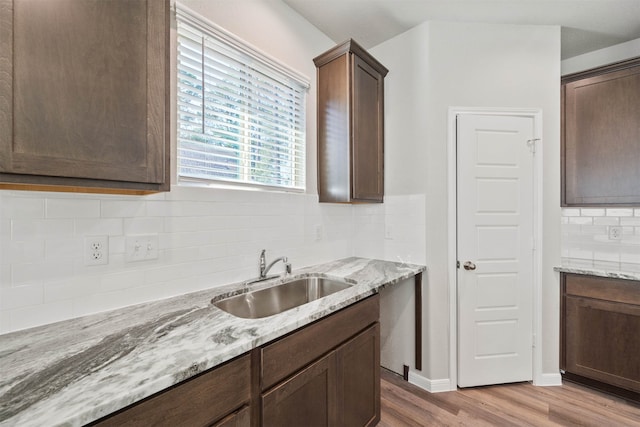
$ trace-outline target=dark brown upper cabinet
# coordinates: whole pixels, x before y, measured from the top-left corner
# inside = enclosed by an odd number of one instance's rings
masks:
[[[567,76],[562,81],[563,128],[562,137],[562,206],[594,206],[601,205],[640,206],[640,58],[595,70]]]
[[[135,194],[168,190],[170,186],[168,120],[169,102],[169,0],[1,0],[0,8],[0,188],[39,189],[62,191],[120,192]]]
[[[318,106],[318,190],[320,202],[347,203],[383,203],[384,187],[384,78],[389,71],[353,40],[349,40],[313,59],[317,68]]]

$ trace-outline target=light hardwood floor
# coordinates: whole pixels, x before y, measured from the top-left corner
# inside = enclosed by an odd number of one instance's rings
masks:
[[[566,383],[561,387],[535,387],[528,383],[523,383],[472,388],[442,393],[429,393],[403,380],[402,377],[382,368],[381,379],[381,421],[377,427],[422,426],[588,426],[600,427],[621,426],[640,426],[640,407],[611,396],[571,383]]]

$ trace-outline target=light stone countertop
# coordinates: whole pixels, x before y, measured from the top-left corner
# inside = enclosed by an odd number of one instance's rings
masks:
[[[640,281],[640,272],[626,271],[619,271],[589,267],[569,266],[560,266],[553,269],[558,272],[586,275],[609,278],[631,280]]]
[[[381,288],[410,278],[424,271],[424,266],[352,257],[294,271],[291,277],[315,274],[344,279],[356,284],[347,289],[282,313],[262,319],[239,319],[213,306],[210,301],[243,292],[244,284],[238,283],[34,328],[0,335],[0,426],[82,425],[102,417],[253,349],[375,293]],[[279,278],[248,286],[250,290],[263,288],[284,281]]]

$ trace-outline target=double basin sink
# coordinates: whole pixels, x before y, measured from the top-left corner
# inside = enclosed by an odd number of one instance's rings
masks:
[[[216,301],[216,299],[212,300],[213,305],[234,316],[247,319],[256,319],[271,316],[324,297],[348,288],[354,284],[342,280],[320,276],[306,276],[299,278],[295,278],[274,286],[241,294]]]

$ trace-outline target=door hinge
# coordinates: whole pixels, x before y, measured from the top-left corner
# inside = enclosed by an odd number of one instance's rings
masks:
[[[532,334],[532,347],[535,348],[536,346],[536,334],[534,334],[536,333]]]
[[[541,138],[532,138],[534,139],[529,139],[526,141],[528,148],[529,146],[530,151],[534,156],[536,152],[536,142],[541,140],[539,139]]]

